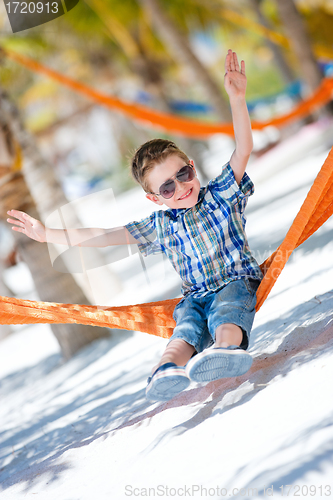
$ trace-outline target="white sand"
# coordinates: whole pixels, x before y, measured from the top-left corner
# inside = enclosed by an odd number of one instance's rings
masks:
[[[145,400],[144,390],[150,369],[164,348],[166,341],[140,332],[115,332],[112,338],[99,341],[83,350],[66,364],[61,363],[57,344],[47,325],[15,327],[15,332],[0,343],[1,406],[0,500],[40,498],[44,500],[119,500],[127,498],[222,498],[236,496],[248,499],[269,497],[280,498],[283,486],[284,497],[333,498],[333,324],[332,320],[333,300],[333,221],[329,220],[319,231],[294,253],[265,304],[256,316],[250,347],[254,362],[250,372],[241,377],[200,386],[194,384],[185,392],[167,403],[151,404]],[[316,125],[308,127],[249,166],[249,172],[256,184],[256,193],[248,205],[248,232],[251,245],[259,260],[263,260],[282,239],[331,146],[328,132]],[[163,275],[164,263],[153,263],[148,271],[152,283],[148,286],[144,272],[138,272],[138,256],[129,258],[131,273],[123,260],[116,266],[124,287],[118,302],[129,303],[170,295],[180,284],[168,269]],[[130,208],[126,196],[119,200],[120,213],[130,221],[130,210],[139,199],[133,194]]]

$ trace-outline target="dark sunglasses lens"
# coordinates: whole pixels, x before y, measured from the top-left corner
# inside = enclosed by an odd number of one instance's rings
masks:
[[[177,180],[180,182],[188,182],[194,179],[195,175],[193,170],[190,165],[186,165],[179,170],[176,176]],[[159,194],[166,199],[170,198],[174,195],[175,191],[175,182],[171,179],[170,179],[160,186]]]
[[[187,165],[185,166],[179,170],[176,177],[179,182],[188,182],[194,179],[194,172],[192,168],[188,165]]]
[[[159,191],[161,196],[167,199],[171,198],[174,195],[175,191],[175,183],[173,180],[169,180],[160,186],[160,190]]]

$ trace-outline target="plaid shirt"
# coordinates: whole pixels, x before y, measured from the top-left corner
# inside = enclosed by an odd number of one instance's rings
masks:
[[[161,252],[165,253],[180,276],[183,282],[182,291],[184,295],[190,294],[194,296],[204,295],[212,290],[217,291],[229,282],[245,277],[251,277],[255,279],[262,279],[261,271],[249,248],[245,232],[246,219],[244,213],[248,198],[254,191],[254,186],[246,172],[238,186],[229,163],[224,166],[220,175],[208,183],[206,187],[200,189],[198,201],[194,207],[185,209],[170,209],[157,211],[138,222],[134,221],[126,225],[127,229],[138,242],[139,249],[145,256]]]

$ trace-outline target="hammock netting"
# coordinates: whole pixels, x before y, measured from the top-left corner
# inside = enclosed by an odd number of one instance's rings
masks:
[[[140,331],[170,339],[175,323],[172,316],[174,308],[180,299],[173,299],[157,302],[108,308],[96,306],[78,305],[25,300],[7,297],[0,297],[0,324],[63,323],[74,323],[129,330]],[[300,210],[294,220],[284,240],[278,248],[261,266],[264,276],[257,292],[257,311],[261,307],[293,251],[318,229],[332,214],[333,210],[333,148],[332,148],[313,184]]]

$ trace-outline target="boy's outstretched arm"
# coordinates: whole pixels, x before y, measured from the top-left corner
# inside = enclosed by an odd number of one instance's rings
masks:
[[[245,171],[247,163],[253,148],[253,140],[250,119],[245,98],[247,80],[245,72],[245,62],[241,60],[241,66],[239,66],[238,59],[236,53],[229,49],[225,61],[225,70],[224,85],[229,97],[232,114],[233,125],[235,137],[236,146],[230,160],[230,164],[235,176],[237,182],[240,183]]]
[[[39,242],[45,242],[72,246],[101,247],[126,244],[136,244],[137,240],[131,235],[125,227],[119,227],[107,229],[97,228],[67,229],[51,229],[47,228],[39,221],[30,216],[24,212],[16,210],[11,210],[7,212],[10,217],[6,220],[12,225],[13,230],[24,234],[30,238]]]

